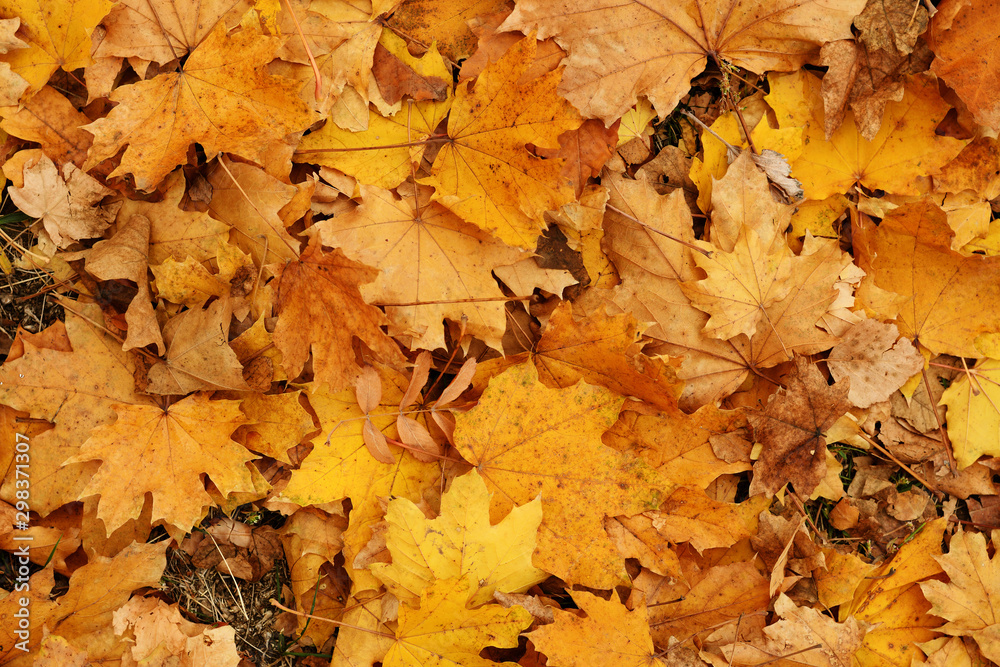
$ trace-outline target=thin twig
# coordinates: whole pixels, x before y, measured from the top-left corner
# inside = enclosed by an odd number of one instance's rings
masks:
[[[956,469],[956,464],[953,453],[951,444],[939,414],[937,408],[931,389],[926,369],[922,369],[922,376],[926,391],[928,395],[928,401],[937,423],[939,432],[942,438],[942,442],[945,448],[948,459],[950,471],[954,477],[957,474]]]
[[[945,494],[939,490],[936,486],[924,478],[907,465],[894,456],[890,451],[864,432],[859,430],[858,434],[870,445],[892,461],[940,499],[943,499]]]

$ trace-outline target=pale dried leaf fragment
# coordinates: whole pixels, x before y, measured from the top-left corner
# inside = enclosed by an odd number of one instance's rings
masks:
[[[923,358],[907,338],[900,338],[896,326],[890,323],[884,324],[872,319],[866,319],[853,326],[845,335],[842,342],[832,349],[827,362],[831,373],[838,383],[845,378],[851,379],[848,398],[856,407],[865,408],[885,400],[911,377],[923,368]]]

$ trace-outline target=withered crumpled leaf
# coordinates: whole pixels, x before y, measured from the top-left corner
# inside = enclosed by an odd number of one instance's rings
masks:
[[[771,397],[765,410],[748,413],[748,418],[754,429],[756,441],[763,443],[763,451],[754,467],[750,493],[764,492],[773,494],[790,481],[801,496],[808,496],[825,476],[827,465],[826,430],[850,408],[847,398],[848,388],[840,385],[829,386],[816,366],[801,357],[796,359],[795,371],[786,379],[786,387]]]
[[[43,225],[53,242],[63,249],[76,240],[99,237],[113,220],[116,209],[95,206],[105,197],[114,193],[73,163],[66,163],[60,171],[50,158],[43,155],[36,160],[25,164],[23,187],[11,187],[9,191],[11,200],[23,212],[32,217],[41,218]]]
[[[135,283],[138,289],[125,314],[128,330],[123,346],[124,350],[155,344],[160,355],[166,351],[152,305],[147,274],[150,221],[146,216],[137,214],[129,217],[112,238],[95,244],[86,260],[86,271],[100,280],[125,279]]]

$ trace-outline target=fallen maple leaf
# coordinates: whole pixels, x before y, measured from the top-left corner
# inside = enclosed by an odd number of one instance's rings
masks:
[[[178,171],[167,176],[162,185],[164,191],[162,201],[154,202],[126,199],[119,211],[119,220],[127,220],[134,214],[141,214],[149,218],[151,225],[148,258],[150,265],[158,265],[171,258],[181,263],[190,257],[199,263],[217,257],[220,245],[228,241],[230,226],[226,223],[213,219],[207,212],[189,211],[179,208],[186,192],[185,179],[182,172]]]
[[[176,603],[171,605],[153,597],[134,597],[114,612],[113,625],[116,634],[126,636],[132,641],[132,646],[127,649],[122,661],[123,667],[130,667],[145,664],[147,659],[168,660],[180,667],[192,667],[209,664],[225,667],[236,667],[240,661],[235,642],[235,631],[232,626],[213,627],[192,623],[185,619]]]
[[[708,57],[756,72],[793,70],[803,64],[820,43],[849,36],[852,19],[864,6],[864,0],[840,2],[776,0],[761,8],[736,0],[675,2],[664,0],[654,2],[591,0],[586,2],[522,0],[500,30],[537,30],[541,39],[553,36],[570,54],[560,92],[587,117],[599,117],[609,126],[643,95],[649,98],[661,118],[667,116],[690,87],[690,80],[704,69]]]
[[[166,565],[166,542],[151,544],[134,542],[122,548],[113,558],[94,555],[70,577],[68,591],[56,601],[49,600],[53,582],[51,569],[42,570],[31,577],[29,590],[6,596],[0,603],[0,661],[10,665],[14,656],[26,655],[16,648],[17,636],[14,632],[20,625],[14,611],[27,608],[18,599],[24,593],[31,597],[28,648],[34,653],[46,627],[67,640],[71,646],[85,651],[89,660],[106,661],[119,660],[126,646],[113,632],[112,621],[114,611],[126,603],[136,589],[148,587],[157,587]]]
[[[758,516],[771,501],[762,494],[738,504],[718,502],[712,499],[700,488],[678,487],[657,509],[646,513],[652,520],[654,527],[662,537],[675,544],[689,542],[698,552],[714,548],[728,548],[740,540],[750,537],[756,533]]]
[[[528,634],[532,642],[548,659],[548,665],[572,667],[639,667],[659,664],[649,629],[645,603],[630,610],[619,602],[614,592],[610,602],[585,591],[575,591],[571,594],[574,602],[587,616],[581,617],[572,611],[555,611],[555,624],[543,626]]]
[[[887,102],[881,126],[871,142],[860,135],[851,111],[846,114],[843,122],[827,142],[820,81],[812,74],[801,71],[788,75],[771,77],[771,91],[765,98],[774,109],[781,127],[806,126],[806,145],[801,155],[792,162],[792,175],[801,182],[807,199],[820,200],[846,191],[856,182],[871,190],[879,189],[898,194],[921,194],[920,177],[933,175],[961,151],[966,142],[952,137],[936,135],[935,129],[950,107],[939,95],[936,79],[925,76],[915,76],[908,82],[901,102]]]
[[[709,275],[706,279],[683,283],[681,287],[693,305],[711,315],[702,331],[704,335],[714,338],[729,339],[741,333],[752,337],[759,327],[767,327],[771,324],[764,319],[763,313],[766,308],[786,297],[791,288],[789,281],[792,266],[790,250],[781,238],[774,239],[767,245],[753,229],[742,227],[732,252],[713,251],[710,257],[695,254],[695,263]],[[714,247],[701,241],[701,246],[707,249]]]
[[[278,261],[296,260],[300,252],[301,243],[293,238],[286,230],[281,214],[286,206],[291,206],[297,192],[296,187],[280,181],[262,170],[251,165],[235,162],[223,156],[209,173],[207,179],[212,188],[212,198],[208,208],[214,217],[238,232],[235,237],[236,245],[253,257],[254,263],[258,266]]]
[[[475,466],[493,493],[490,516],[496,518],[542,494],[543,518],[534,564],[566,580],[605,589],[626,578],[622,557],[615,551],[603,527],[604,516],[633,515],[658,506],[662,491],[670,485],[643,462],[601,445],[599,436],[613,424],[623,400],[605,389],[580,382],[567,389],[551,390],[540,383],[534,366],[529,363],[509,369],[491,380],[476,408],[458,416],[454,442],[460,454]]]
[[[419,182],[435,186],[434,198],[462,218],[494,234],[506,243],[532,250],[545,225],[541,215],[573,200],[573,190],[561,173],[562,159],[538,160],[526,150],[527,143],[542,148],[558,148],[558,138],[564,132],[577,128],[583,121],[572,107],[556,95],[555,91],[561,72],[556,71],[527,82],[514,83],[527,68],[535,52],[535,39],[530,35],[514,45],[500,61],[487,67],[472,86],[468,82],[457,88],[448,123],[450,142],[441,147],[432,167],[432,176]]]
[[[859,134],[868,141],[874,140],[881,126],[886,105],[890,102],[899,102],[903,99],[905,84],[910,76],[926,69],[932,54],[922,41],[914,52],[904,55],[895,49],[869,49],[853,40],[838,40],[822,45],[820,62],[830,68],[822,81],[822,95],[824,107],[824,132],[828,141],[844,120],[849,108],[852,112]]]
[[[9,191],[12,202],[26,214],[41,219],[46,231],[57,246],[65,248],[76,240],[93,238],[101,235],[114,218],[114,211],[96,205],[105,197],[113,192],[88,174],[69,162],[59,170],[49,157],[44,156],[26,163],[24,169],[24,183],[22,187],[12,187]]]
[[[953,89],[967,106],[978,123],[996,129],[1000,126],[1000,108],[995,97],[986,92],[1000,76],[1000,64],[990,28],[1000,17],[996,5],[965,0],[953,0],[942,4],[934,18],[930,32],[933,50],[936,56],[931,69]]]
[[[359,285],[376,278],[376,270],[352,262],[339,250],[328,253],[323,252],[318,241],[313,241],[298,260],[281,267],[277,298],[278,320],[274,333],[274,342],[283,355],[283,365],[290,378],[300,375],[312,350],[316,389],[326,382],[336,391],[352,384],[360,371],[351,347],[351,337],[357,335],[383,360],[395,362],[402,359],[398,348],[380,329],[385,317],[382,312],[364,302],[359,291]]]
[[[517,637],[532,621],[531,614],[518,605],[506,610],[498,605],[486,605],[471,611],[465,606],[473,587],[467,576],[455,579],[437,580],[421,594],[419,610],[403,606],[399,607],[399,623],[395,641],[388,650],[383,661],[384,667],[443,667],[449,665],[461,665],[471,667],[488,667],[497,663],[478,657],[485,646],[512,648],[517,646]]]
[[[649,611],[651,632],[655,643],[662,646],[669,645],[671,637],[686,643],[698,634],[730,624],[736,624],[743,615],[767,609],[770,599],[767,580],[750,561],[740,561],[729,564],[709,566],[702,571],[692,571],[678,589],[669,585],[665,577],[643,571],[633,580],[634,592],[644,594]]]
[[[872,285],[905,297],[902,308],[875,303],[865,304],[881,319],[894,319],[901,334],[937,354],[950,354],[972,358],[983,357],[974,344],[978,335],[1000,330],[1000,295],[994,287],[1000,280],[1000,259],[992,257],[965,256],[950,249],[953,234],[942,211],[934,204],[925,201],[901,206],[888,213],[877,227],[862,215],[854,229],[854,247],[857,264],[868,273],[861,286]]]
[[[80,128],[90,120],[74,107],[67,98],[50,86],[45,86],[19,107],[0,108],[0,128],[14,136],[40,144],[44,153],[55,163],[60,165],[71,162],[80,167],[85,162],[87,151],[93,140],[92,135]],[[0,90],[3,89],[2,64],[0,62]],[[4,101],[0,92],[0,102]],[[15,106],[16,100],[9,103]]]
[[[73,502],[97,470],[98,463],[86,463],[64,466],[66,460],[77,453],[94,428],[115,421],[114,404],[124,403],[151,406],[153,401],[134,392],[133,361],[121,350],[121,343],[96,328],[88,320],[101,321],[98,307],[75,304],[82,316],[67,311],[66,320],[67,345],[36,348],[42,341],[24,339],[21,355],[11,354],[0,369],[0,402],[13,408],[27,412],[34,418],[55,424],[55,428],[39,434],[33,441],[37,446],[32,457],[32,508],[47,515],[65,503]]]
[[[106,116],[85,127],[96,136],[84,168],[89,169],[127,146],[120,163],[109,176],[133,174],[137,189],[150,190],[176,166],[186,161],[188,146],[197,141],[211,157],[222,151],[239,155],[262,165],[270,165],[276,160],[287,173],[290,153],[282,159],[279,148],[288,134],[303,130],[313,121],[313,116],[297,96],[298,86],[295,82],[268,74],[266,68],[279,44],[278,38],[260,36],[251,27],[227,36],[224,24],[219,23],[206,39],[188,56],[180,72],[167,72],[152,79],[117,88],[110,96],[118,105]]]
[[[939,581],[929,581],[919,584],[923,592],[932,605],[930,613],[948,620],[939,630],[952,636],[970,636],[975,639],[986,658],[995,662],[1000,661],[1000,620],[997,616],[997,597],[1000,593],[1000,560],[988,556],[985,536],[981,533],[966,532],[961,529],[952,537],[948,553],[936,557],[950,580],[946,583]]]
[[[411,196],[400,200],[388,190],[360,185],[362,204],[357,208],[314,225],[324,244],[340,248],[351,259],[373,267],[385,267],[371,284],[361,287],[362,293],[370,303],[386,304],[386,312],[395,331],[414,337],[410,347],[432,349],[445,347],[443,320],[461,321],[468,318],[467,331],[498,350],[506,324],[504,295],[490,274],[495,267],[514,263],[526,255],[523,251],[507,246],[480,229],[463,221],[439,205],[415,202]]]
[[[831,350],[827,363],[831,374],[837,382],[849,377],[848,399],[857,407],[867,408],[875,403],[887,400],[892,393],[904,385],[907,380],[923,369],[923,359],[907,338],[897,339],[898,331],[893,324],[882,324],[874,320],[864,320],[851,328],[840,343]]]
[[[838,385],[829,387],[817,367],[804,359],[798,357],[793,374],[786,379],[786,387],[770,398],[764,411],[748,413],[748,419],[754,428],[755,439],[763,444],[763,449],[754,467],[751,494],[757,490],[773,494],[790,482],[795,486],[795,492],[804,497],[811,494],[826,473],[826,432],[834,422],[848,411],[847,387]]]
[[[605,444],[621,451],[629,451],[641,457],[658,470],[664,477],[681,486],[705,488],[717,477],[750,469],[750,444],[745,414],[741,411],[723,411],[712,405],[705,405],[689,416],[679,411],[650,415],[624,410],[610,430],[605,433],[602,439]]]
[[[782,592],[775,602],[775,611],[782,619],[764,628],[764,636],[753,643],[730,644],[719,648],[724,658],[734,665],[756,665],[775,656],[789,656],[789,662],[820,667],[839,667],[852,664],[852,658],[861,646],[867,630],[867,624],[854,618],[848,618],[844,623],[840,623],[812,608],[797,605]]]
[[[3,0],[0,4],[0,14],[6,17],[17,16],[21,19],[20,33],[28,42],[28,48],[18,48],[0,56],[0,60],[8,63],[11,69],[28,83],[30,91],[38,91],[44,86],[54,72],[61,67],[67,73],[90,64],[92,47],[91,34],[95,28],[115,5],[109,0],[67,0],[53,4],[38,2],[25,4],[19,0]]]
[[[490,501],[486,485],[475,470],[455,478],[449,491],[442,495],[440,516],[428,520],[419,508],[408,499],[391,500],[386,515],[387,526],[386,545],[392,556],[392,564],[376,563],[369,566],[373,573],[402,601],[415,606],[423,592],[437,580],[466,577],[475,582],[467,605],[477,607],[493,599],[493,592],[520,593],[549,576],[530,564],[537,531],[542,518],[542,507],[540,498],[514,509],[495,526],[490,523]]]
[[[941,397],[940,405],[947,406],[947,422],[948,434],[953,448],[956,463],[959,469],[965,469],[984,455],[1000,455],[1000,413],[998,409],[1000,396],[1000,361],[993,359],[985,359],[961,376],[945,390]]]
[[[205,394],[195,394],[163,409],[157,406],[115,404],[118,421],[95,428],[76,456],[68,458],[66,464],[97,460],[103,464],[81,493],[80,498],[100,494],[98,517],[103,520],[109,534],[130,519],[138,517],[142,509],[145,493],[151,493],[153,500],[153,520],[163,520],[187,532],[202,516],[205,508],[213,502],[203,486],[201,475],[206,473],[223,494],[254,489],[246,463],[255,457],[239,444],[230,440],[231,433],[245,421],[236,401],[210,401]]]
[[[319,418],[321,432],[310,441],[314,448],[293,475],[280,498],[300,505],[321,504],[349,498],[352,504],[349,529],[344,536],[346,562],[357,590],[377,590],[381,584],[368,570],[353,568],[354,558],[371,540],[371,524],[383,519],[384,510],[378,497],[393,496],[419,502],[424,488],[440,477],[439,465],[418,461],[410,452],[388,444],[396,461],[393,465],[375,460],[365,445],[363,431],[366,420],[353,388],[334,393],[327,388],[313,388],[309,396],[309,403]],[[383,369],[383,394],[379,405],[369,411],[368,416],[374,428],[393,440],[398,435],[395,427],[398,408],[406,382],[394,372]]]
[[[119,0],[101,23],[106,32],[102,40],[95,46],[94,58],[121,57],[133,57],[163,65],[188,53],[204,41],[220,24],[228,28],[234,28],[253,4],[248,0],[209,0],[193,6],[176,0]]]
[[[550,316],[542,337],[534,347],[532,358],[542,381],[549,387],[568,388],[581,380],[606,387],[622,395],[638,398],[662,410],[673,412],[677,410],[677,400],[683,385],[676,377],[674,368],[662,360],[652,360],[639,351],[639,331],[634,319],[627,315],[609,316],[599,311],[590,316],[576,320],[569,302],[562,302]]]
[[[456,63],[468,57],[475,51],[476,39],[468,24],[470,20],[496,13],[508,8],[508,0],[457,0],[443,5],[436,0],[411,0],[405,3],[388,19],[388,25],[401,33],[427,44],[437,41],[443,55]]]
[[[167,395],[184,394],[200,390],[221,389],[244,391],[250,389],[243,377],[243,368],[233,350],[228,344],[227,324],[232,317],[232,307],[228,299],[218,299],[205,309],[195,308],[184,311],[168,321],[164,327],[164,335],[167,345],[166,360],[155,364],[146,372],[149,382],[146,393]]]
[[[929,614],[931,607],[917,582],[937,576],[944,571],[938,561],[946,519],[940,518],[924,525],[914,537],[902,545],[897,553],[865,577],[855,591],[853,602],[840,605],[839,617],[842,622],[851,616],[870,625],[861,647],[854,655],[860,664],[891,665],[909,665],[918,654],[916,644],[933,638],[938,635],[939,620]]]

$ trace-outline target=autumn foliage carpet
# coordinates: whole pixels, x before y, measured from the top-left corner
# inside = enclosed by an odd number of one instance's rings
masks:
[[[1,308],[0,390],[0,665],[609,666],[946,666],[1000,664],[1000,219],[1000,4],[980,0],[267,0],[0,0]]]

